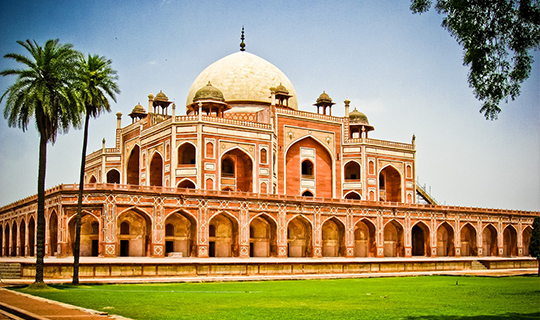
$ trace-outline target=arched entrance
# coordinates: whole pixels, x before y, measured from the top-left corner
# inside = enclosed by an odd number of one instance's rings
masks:
[[[82,212],[81,222],[80,239],[80,247],[79,256],[99,256],[99,223],[97,219],[92,215],[86,212]],[[70,243],[71,253],[73,254],[75,242],[76,232],[76,213],[70,220],[68,225],[69,229]]]
[[[55,211],[53,211],[49,219],[49,246],[50,250],[49,255],[51,256],[55,256],[57,255],[58,245],[58,220],[57,215]]]
[[[188,214],[180,211],[169,215],[165,221],[165,255],[167,256],[172,253],[180,254],[184,257],[189,257],[196,252],[195,244],[196,234],[196,220]]]
[[[150,246],[152,227],[151,229],[151,220],[146,214],[133,210],[128,210],[120,215],[117,219],[117,232],[118,246],[119,250],[116,252],[121,256],[147,256],[150,252],[149,248]]]
[[[361,200],[361,195],[355,191],[350,191],[352,192],[347,193],[345,197],[345,199]]]
[[[360,166],[357,162],[353,161],[349,161],[345,166],[344,168],[345,180],[347,182],[351,182],[360,181]]]
[[[411,233],[412,241],[412,256],[429,256],[431,251],[429,237],[430,239],[430,233],[429,229],[422,221],[413,226]]]
[[[25,243],[26,235],[26,227],[24,219],[23,221],[22,219],[20,224],[19,231],[20,256],[23,257],[27,254],[26,249],[26,241]]]
[[[150,186],[163,186],[163,160],[161,156],[158,152],[155,152],[150,163],[150,169],[149,167],[150,173]]]
[[[395,220],[391,220],[384,228],[384,257],[404,257],[403,234],[403,227]]]
[[[139,162],[140,153],[140,149],[138,145],[135,145],[130,154],[127,165],[127,184],[135,185],[139,185],[139,178],[140,166]]]
[[[32,216],[29,221],[28,226],[28,251],[29,251],[28,255],[30,256],[34,256],[35,254],[35,224],[34,217]]]
[[[398,202],[402,201],[401,195],[402,191],[401,180],[401,176],[397,169],[390,165],[381,170],[379,177],[379,191],[380,201]]]
[[[287,229],[288,249],[288,257],[308,257],[312,255],[312,242],[311,244],[312,232],[311,225],[308,220],[301,216],[298,216],[289,221]]]
[[[277,226],[273,219],[263,213],[253,219],[250,224],[250,257],[264,257],[277,256]]]
[[[11,252],[11,256],[13,257],[17,256],[17,223],[15,222],[13,222],[11,234],[11,245],[12,243]]]
[[[477,250],[476,237],[477,237],[475,229],[468,223],[462,227],[460,236],[461,240],[461,256],[477,256]]]
[[[188,165],[188,166],[196,164],[196,150],[195,146],[190,143],[183,143],[178,149],[178,165]]]
[[[437,256],[454,256],[454,233],[452,227],[448,223],[444,222],[444,223],[440,225],[437,231]]]
[[[529,256],[529,246],[532,234],[532,228],[528,226],[523,230],[522,238],[523,236],[523,251],[522,249],[523,256]]]
[[[10,254],[10,250],[9,252],[10,246],[10,228],[8,224],[6,224],[4,232],[4,240],[5,238],[4,245],[4,256],[8,257]]]
[[[355,257],[376,257],[375,232],[375,226],[368,219],[364,219],[357,222],[355,226],[354,234],[355,240],[355,244],[354,253]]]
[[[225,190],[228,188],[234,191],[253,192],[253,164],[251,159],[247,153],[237,148],[224,153],[221,159],[221,190]]]
[[[111,183],[112,184],[114,183],[119,184],[120,182],[120,173],[119,171],[115,169],[112,169],[107,172],[107,183]]]
[[[214,216],[209,223],[209,257],[229,257],[238,256],[238,223],[234,218],[224,213],[221,213]]]
[[[483,251],[483,255],[486,256],[496,256],[498,255],[497,250],[498,252],[497,239],[497,231],[493,225],[490,224],[485,227],[483,231],[482,237],[483,245],[482,243]]]
[[[503,255],[506,256],[517,256],[517,233],[513,226],[509,225],[505,229],[503,233]]]
[[[322,257],[337,257],[345,255],[344,236],[344,227],[342,223],[337,218],[333,217],[323,223],[322,228]]]
[[[317,197],[325,197],[329,198],[333,196],[332,190],[333,176],[332,164],[333,160],[328,150],[320,143],[311,137],[308,137],[295,142],[287,149],[285,159],[286,186],[285,193],[289,195],[299,195],[307,189],[311,190],[312,194]]]

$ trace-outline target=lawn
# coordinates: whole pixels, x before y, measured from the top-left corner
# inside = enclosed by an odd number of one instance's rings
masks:
[[[18,290],[28,293],[63,302],[136,319],[540,319],[540,277],[506,277],[502,278],[434,276],[414,277],[281,281],[155,284],[107,285],[76,286],[66,285],[54,285],[51,289],[42,291]]]

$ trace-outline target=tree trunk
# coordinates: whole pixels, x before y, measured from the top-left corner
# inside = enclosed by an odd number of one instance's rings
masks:
[[[36,242],[37,246],[36,259],[36,268],[35,283],[39,284],[44,283],[43,274],[44,266],[45,244],[45,181],[46,165],[47,143],[46,139],[40,134],[39,157],[38,182],[37,220],[37,237]]]
[[[79,284],[79,263],[80,257],[81,227],[82,209],[82,205],[84,189],[84,182],[85,160],[86,155],[87,143],[89,120],[89,112],[87,111],[86,113],[84,130],[81,162],[80,173],[79,191],[76,218],[75,243],[74,242],[73,253],[74,257],[73,274],[72,284]]]

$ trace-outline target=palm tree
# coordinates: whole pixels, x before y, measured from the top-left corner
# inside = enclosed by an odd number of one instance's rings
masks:
[[[110,97],[116,102],[115,94],[120,92],[120,91],[115,81],[118,79],[116,71],[111,68],[111,61],[103,57],[89,54],[86,60],[82,55],[77,63],[77,77],[76,86],[81,104],[84,108],[85,116],[83,140],[80,174],[79,192],[78,201],[76,222],[75,241],[73,250],[74,256],[73,278],[72,284],[79,284],[80,233],[81,227],[82,205],[82,201],[84,190],[84,175],[88,133],[89,120],[90,116],[96,118],[101,112],[105,111],[110,112],[110,107],[109,102],[106,96]]]
[[[73,49],[71,44],[60,44],[58,39],[46,41],[44,48],[39,46],[35,40],[16,41],[30,53],[31,57],[16,53],[7,53],[3,58],[12,59],[24,65],[25,69],[7,69],[0,72],[2,76],[14,75],[18,77],[15,83],[8,88],[0,98],[0,102],[7,97],[4,115],[10,127],[18,127],[26,132],[30,120],[34,117],[36,127],[40,137],[39,148],[38,191],[37,214],[37,236],[36,269],[35,284],[39,286],[44,284],[43,273],[45,246],[45,218],[44,213],[45,191],[46,155],[48,142],[55,143],[58,132],[66,133],[71,125],[78,126],[80,122],[80,113],[74,91],[70,85],[70,81],[73,77],[76,59],[79,53]]]

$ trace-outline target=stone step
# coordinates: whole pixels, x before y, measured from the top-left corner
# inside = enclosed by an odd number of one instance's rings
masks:
[[[488,270],[488,268],[481,262],[477,260],[473,260],[471,263],[471,269],[474,270]]]
[[[21,264],[19,263],[0,263],[0,279],[21,279]]]

